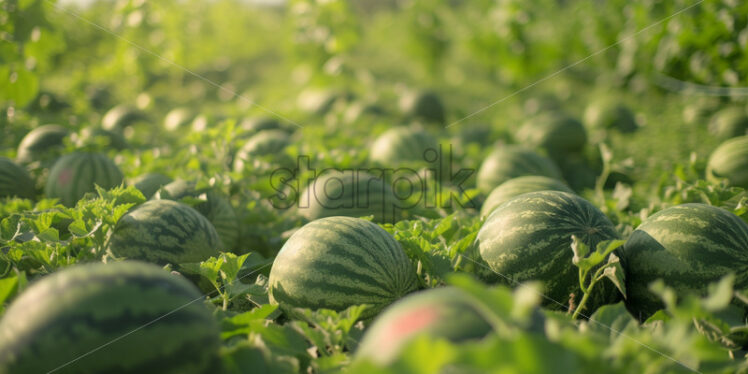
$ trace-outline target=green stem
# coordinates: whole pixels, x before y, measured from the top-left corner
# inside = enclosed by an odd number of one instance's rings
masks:
[[[590,296],[594,286],[597,282],[601,273],[605,267],[600,267],[595,273],[591,280],[590,284],[585,288],[583,284],[583,279],[581,287],[583,293],[583,297],[578,306],[575,310],[572,316],[573,319],[576,319],[585,306],[586,303]]]

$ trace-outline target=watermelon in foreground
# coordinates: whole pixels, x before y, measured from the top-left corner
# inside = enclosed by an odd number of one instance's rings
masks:
[[[0,323],[0,374],[45,373],[154,373],[214,373],[220,371],[218,351],[220,347],[219,330],[210,311],[200,300],[202,296],[196,288],[185,279],[153,265],[137,262],[118,262],[120,263],[79,265],[64,269],[43,278],[22,293],[11,305]]]
[[[635,315],[643,319],[655,312],[663,306],[659,298],[650,292],[648,288],[651,282],[660,279],[677,292],[705,292],[708,284],[717,281],[726,274],[732,272],[736,274],[735,289],[742,289],[748,286],[748,225],[735,215],[723,209],[703,204],[682,204],[661,211],[646,219],[631,235],[624,246],[622,261],[626,274],[627,306]]]
[[[421,335],[427,335],[434,338],[444,338],[454,342],[481,338],[487,335],[492,329],[490,324],[485,320],[476,306],[478,301],[471,299],[474,297],[454,287],[447,287],[427,290],[412,294],[398,301],[383,312],[367,330],[356,352],[357,359],[366,359],[382,365],[386,365],[396,358],[401,349],[412,339]]]
[[[269,291],[271,302],[278,304],[285,312],[293,314],[293,308],[326,309],[341,311],[353,305],[366,304],[370,305],[361,318],[373,317],[383,308],[403,296],[415,290],[418,283],[412,264],[398,242],[388,233],[374,223],[362,219],[347,217],[328,217],[311,222],[295,232],[282,248],[275,259],[269,277]]]
[[[107,245],[107,250],[113,257],[132,259],[138,259],[160,264],[177,264],[199,262],[218,254],[220,242],[218,235],[213,225],[201,214],[192,208],[184,204],[169,200],[150,200],[139,206],[122,217],[115,226]]]
[[[595,248],[600,241],[617,239],[618,235],[612,223],[602,212],[589,202],[576,195],[559,191],[541,191],[524,194],[507,201],[496,209],[482,225],[476,240],[480,254],[493,271],[504,277],[510,286],[530,280],[542,281],[545,287],[546,305],[554,309],[565,309],[572,293],[578,302],[582,295],[579,285],[578,268],[572,264],[571,236],[575,235],[591,248]],[[617,301],[619,294],[615,287],[607,280],[597,285],[590,301],[589,312],[601,305]]]
[[[119,186],[123,180],[123,174],[114,162],[104,155],[96,153],[79,152],[66,155],[57,160],[50,172],[45,189],[45,195],[50,198],[58,198],[64,206],[73,206],[87,193],[96,191],[95,186],[97,185],[105,189],[109,189]]]

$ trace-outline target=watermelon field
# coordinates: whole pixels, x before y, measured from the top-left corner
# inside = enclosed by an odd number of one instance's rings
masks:
[[[735,0],[40,0],[1,0],[0,5],[0,374],[243,373],[748,373],[748,2]]]

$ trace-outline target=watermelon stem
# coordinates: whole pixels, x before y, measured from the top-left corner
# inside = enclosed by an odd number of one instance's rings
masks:
[[[586,278],[587,272],[581,268],[579,269],[580,279],[580,287],[583,293],[583,296],[578,306],[574,311],[572,318],[576,319],[585,306],[585,305],[591,294],[592,289],[598,280],[602,278],[602,273],[606,267],[601,267],[597,269],[597,270],[591,280],[589,285],[585,287],[584,282]]]

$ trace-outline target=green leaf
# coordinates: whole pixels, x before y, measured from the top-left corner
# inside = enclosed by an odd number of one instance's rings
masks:
[[[13,276],[8,278],[0,279],[0,308],[7,301],[14,296],[18,289],[19,284],[19,280],[17,276]]]
[[[39,86],[39,81],[37,76],[33,73],[25,69],[14,69],[7,66],[0,68],[0,102],[7,101],[13,101],[18,106],[23,107],[33,99],[37,94]]]
[[[625,282],[625,273],[620,263],[620,259],[615,254],[611,253],[608,261],[601,277],[605,277],[609,279],[616,287],[624,298],[625,300],[627,297]]]
[[[45,229],[36,235],[40,240],[47,242],[58,242],[59,240],[59,233],[57,229],[53,228],[49,228]]]
[[[578,237],[576,235],[572,235],[572,239],[571,248],[574,255],[572,261],[573,263],[581,268],[580,263],[587,255],[590,251],[588,246]]]
[[[735,275],[731,273],[719,279],[721,281],[714,283],[708,285],[708,296],[704,299],[702,301],[704,308],[710,311],[719,311],[724,309],[729,305],[733,298],[733,287],[735,279]]]

